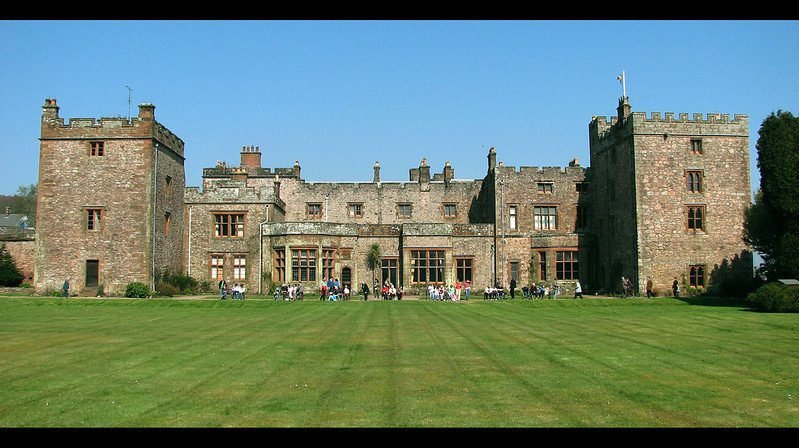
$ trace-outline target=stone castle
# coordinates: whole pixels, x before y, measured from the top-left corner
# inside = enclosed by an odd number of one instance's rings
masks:
[[[242,146],[239,167],[219,163],[203,170],[201,187],[185,187],[183,141],[155,120],[155,106],[142,103],[136,118],[71,119],[65,124],[55,99],[46,99],[42,115],[35,265],[36,292],[59,288],[66,278],[79,291],[90,293],[102,284],[106,294],[122,294],[128,282],[140,281],[154,287],[160,273],[186,273],[199,281],[245,283],[249,292],[266,292],[271,285],[302,282],[313,292],[324,277],[335,277],[350,285],[388,280],[409,290],[470,280],[476,290],[498,282],[507,287],[512,277],[521,285],[556,281],[567,288],[579,279],[585,291],[619,291],[621,276],[629,277],[640,290],[650,276],[660,294],[667,293],[675,276],[685,285],[707,287],[713,267],[748,250],[742,238],[745,208],[750,204],[748,117],[741,115],[664,114],[631,112],[628,97],[621,97],[615,118],[594,117],[589,124],[590,168],[572,160],[566,167],[502,166],[493,147],[488,151],[486,175],[481,179],[458,179],[449,161],[436,173],[423,157],[418,167],[410,168],[408,181],[383,181],[377,161],[371,182],[314,182],[303,180],[299,161],[289,168],[263,168],[259,146]],[[365,257],[373,243],[380,247],[380,265],[372,272]]]

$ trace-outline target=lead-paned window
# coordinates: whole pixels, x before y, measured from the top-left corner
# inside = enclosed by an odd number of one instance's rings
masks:
[[[557,229],[557,206],[534,206],[534,224],[536,230],[553,230]]]
[[[315,281],[316,277],[316,249],[292,249],[292,281]]]
[[[214,213],[214,219],[215,225],[214,232],[215,237],[224,238],[244,237],[244,213]]]
[[[411,250],[411,283],[444,283],[445,262],[444,250]]]
[[[579,275],[578,251],[556,251],[556,278],[559,280],[571,280],[578,279]]]

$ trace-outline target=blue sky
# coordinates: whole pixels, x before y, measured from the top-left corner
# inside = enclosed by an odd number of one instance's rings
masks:
[[[457,178],[473,179],[485,176],[487,151],[492,145],[505,165],[564,166],[575,157],[588,166],[588,124],[593,116],[613,116],[622,87],[615,77],[624,69],[627,76],[627,91],[634,112],[747,114],[749,118],[753,188],[759,184],[755,147],[759,126],[770,113],[782,109],[799,115],[799,21],[628,21],[594,20],[560,21],[409,20],[173,21],[13,21],[0,21],[0,194],[13,194],[18,186],[37,182],[41,107],[45,98],[57,98],[62,118],[128,116],[128,85],[133,89],[131,113],[136,116],[138,104],[148,102],[156,105],[156,119],[185,141],[187,185],[201,185],[201,170],[221,160],[238,165],[241,146],[260,145],[265,167],[289,167],[298,159],[307,181],[370,181],[375,160],[380,160],[382,180],[404,180],[424,156],[436,173],[450,160]]]

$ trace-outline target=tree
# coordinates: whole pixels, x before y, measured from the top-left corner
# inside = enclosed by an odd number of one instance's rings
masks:
[[[32,227],[35,226],[36,205],[37,191],[37,184],[19,186],[15,194],[10,196],[5,195],[0,197],[0,212],[4,213],[7,206],[12,214],[25,214],[28,218],[28,225]]]
[[[373,275],[373,285],[376,277],[375,275],[375,271],[379,265],[380,261],[381,253],[380,247],[378,243],[372,243],[366,256],[367,267],[372,271]]]
[[[769,280],[780,278],[799,278],[799,197],[796,193],[799,189],[799,118],[794,116],[789,112],[779,111],[773,113],[764,120],[759,131],[759,138],[756,145],[758,156],[758,166],[761,176],[761,188],[756,194],[754,204],[747,209],[745,217],[745,241],[763,256],[766,275]]]
[[[13,287],[18,287],[24,278],[23,274],[19,271],[10,253],[5,249],[5,243],[0,243],[0,286]]]

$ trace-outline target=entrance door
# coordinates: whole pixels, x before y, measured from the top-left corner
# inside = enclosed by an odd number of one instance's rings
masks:
[[[341,284],[344,285],[349,285],[351,290],[352,289],[351,280],[351,269],[348,267],[343,267],[341,273]]]
[[[86,260],[86,281],[85,285],[88,287],[94,287],[98,286],[99,270],[99,260]]]

